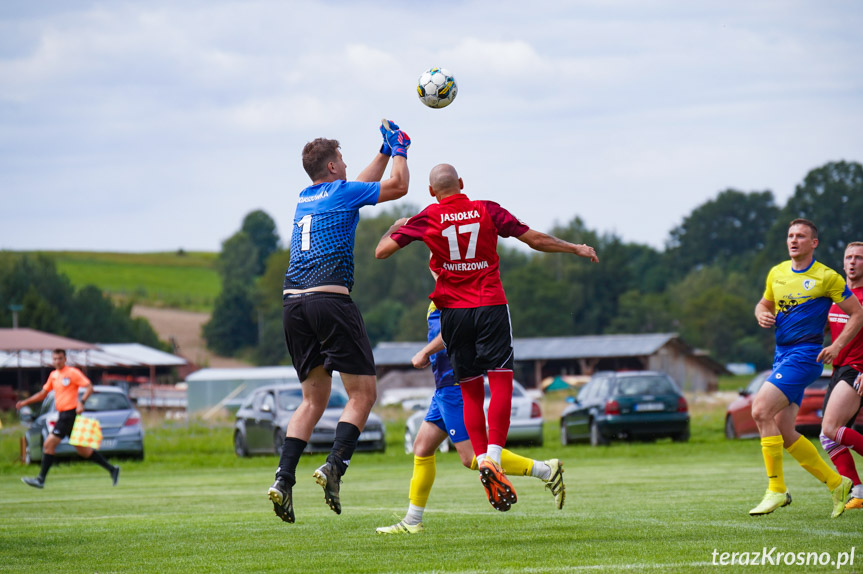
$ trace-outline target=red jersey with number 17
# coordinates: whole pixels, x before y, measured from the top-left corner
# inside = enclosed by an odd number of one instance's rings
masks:
[[[471,199],[459,192],[427,207],[390,236],[401,248],[416,240],[422,240],[431,250],[430,267],[438,276],[435,288],[430,297],[438,308],[470,308],[506,304],[507,302],[500,278],[497,249],[497,237],[518,237],[529,231],[528,227],[495,202]]]
[[[852,366],[859,371],[863,371],[863,328],[857,334],[839,353],[833,362],[833,366]],[[839,306],[834,303],[829,312],[828,319],[828,323],[831,333],[832,341],[838,337],[848,320],[848,316]],[[863,287],[859,287],[851,290],[854,295],[863,303]]]

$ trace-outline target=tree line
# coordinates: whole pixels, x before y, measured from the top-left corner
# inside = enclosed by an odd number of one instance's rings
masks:
[[[820,226],[816,258],[841,273],[844,247],[850,241],[863,239],[863,167],[858,162],[830,162],[809,172],[783,207],[770,191],[724,190],[696,208],[671,230],[663,250],[622,240],[618,235],[589,229],[579,217],[547,231],[565,240],[595,246],[601,259],[598,265],[564,254],[527,253],[502,242],[499,247],[501,272],[510,305],[514,333],[519,337],[559,336],[624,333],[678,332],[685,341],[724,362],[747,362],[766,368],[772,360],[773,332],[757,327],[752,310],[762,294],[766,275],[772,266],[788,258],[785,242],[788,222],[802,216]],[[282,248],[273,219],[260,210],[247,215],[240,230],[224,242],[219,259],[224,288],[204,333],[210,347],[218,353],[243,356],[261,365],[288,362],[281,323],[281,288],[290,253]],[[362,312],[373,345],[383,341],[420,341],[425,339],[425,313],[433,282],[428,270],[428,251],[421,243],[412,244],[396,257],[381,261],[373,259],[374,246],[395,219],[418,212],[416,205],[402,204],[376,216],[361,218],[356,234],[354,298]]]
[[[168,351],[170,347],[161,341],[146,319],[131,317],[132,302],[116,303],[95,286],[88,285],[76,290],[67,276],[58,272],[53,258],[39,254],[35,255],[0,252],[0,325],[13,326],[13,308],[18,310],[22,326],[88,342],[110,343],[137,342],[156,348]]]
[[[772,360],[772,332],[757,327],[752,310],[762,293],[768,269],[788,257],[785,242],[788,221],[803,216],[820,226],[816,258],[841,273],[844,248],[848,242],[863,239],[863,167],[857,162],[831,162],[809,172],[783,207],[778,205],[772,192],[726,189],[693,210],[670,233],[662,250],[589,229],[579,217],[547,231],[565,240],[595,246],[601,260],[597,265],[569,255],[526,252],[503,240],[499,247],[502,278],[508,296],[515,336],[527,337],[627,333],[678,332],[690,345],[710,351],[718,361],[748,362],[766,368]],[[282,281],[290,259],[271,217],[259,209],[245,216],[240,229],[223,242],[217,263],[223,286],[203,334],[210,348],[219,354],[240,357],[262,365],[288,362],[281,322]],[[135,341],[165,349],[146,320],[131,318],[131,303],[115,303],[92,285],[76,290],[48,256],[0,253],[0,324],[12,325],[10,303],[21,305],[27,326],[86,341],[111,342]],[[425,314],[433,284],[428,268],[428,250],[417,242],[395,257],[380,262],[372,257],[377,242],[395,219],[416,213],[419,207],[405,203],[373,217],[362,217],[356,231],[354,299],[362,311],[373,345],[383,341],[420,341],[425,339]]]

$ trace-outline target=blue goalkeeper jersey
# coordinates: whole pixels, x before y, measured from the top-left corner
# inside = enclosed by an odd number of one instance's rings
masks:
[[[435,381],[436,389],[457,385],[452,366],[448,358],[446,351],[442,350],[430,357],[431,366]],[[428,341],[430,342],[439,334],[441,329],[440,320],[440,310],[436,308],[432,301],[429,306],[427,315],[428,327]]]
[[[350,291],[353,286],[354,259],[353,255],[355,232],[359,219],[359,208],[366,205],[375,205],[379,199],[380,182],[350,182],[340,180],[309,186],[300,193],[293,223],[290,248],[290,263],[285,275],[284,289],[305,289],[326,285],[343,285]]]
[[[806,270],[794,271],[790,259],[772,268],[767,277],[766,286],[763,298],[774,303],[776,308],[776,345],[782,347],[801,344],[823,344],[826,322],[832,302],[840,303],[852,295],[843,278],[830,268],[814,260]]]

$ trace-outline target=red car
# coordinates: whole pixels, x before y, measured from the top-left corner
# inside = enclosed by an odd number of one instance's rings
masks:
[[[740,396],[728,406],[725,421],[725,436],[730,439],[741,438],[759,438],[759,431],[751,413],[753,398],[771,372],[767,370],[760,373],[743,389],[739,391]],[[809,436],[819,436],[823,414],[823,402],[832,374],[832,368],[827,366],[821,376],[814,382],[806,388],[796,420],[796,430],[802,434]],[[857,415],[854,425],[855,429],[859,431],[863,430],[863,409]]]

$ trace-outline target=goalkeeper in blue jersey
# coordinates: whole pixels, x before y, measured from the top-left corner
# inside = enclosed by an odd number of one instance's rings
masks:
[[[428,344],[412,358],[412,365],[417,368],[424,368],[431,365],[435,380],[436,388],[427,414],[417,434],[414,444],[414,468],[410,486],[408,511],[404,519],[394,525],[377,528],[378,534],[414,534],[424,531],[422,518],[436,475],[435,451],[447,437],[451,438],[464,466],[474,470],[478,469],[464,421],[462,395],[446,353],[440,333],[440,311],[430,302],[428,314]],[[508,475],[532,476],[543,481],[553,496],[556,508],[562,509],[565,497],[565,486],[563,482],[563,463],[557,459],[542,461],[531,460],[504,449],[501,455],[501,466]]]
[[[375,367],[370,342],[360,313],[349,294],[353,286],[354,240],[361,207],[399,199],[407,193],[409,182],[407,155],[411,140],[396,124],[383,119],[380,130],[384,140],[380,151],[354,181],[347,181],[346,166],[338,141],[320,138],[306,144],[302,153],[303,166],[313,183],[299,193],[290,246],[290,261],[283,286],[283,324],[287,347],[302,384],[303,400],[288,424],[275,481],[268,491],[276,515],[286,522],[295,522],[292,495],[297,465],[315,426],[328,404],[334,370],[339,371],[349,399],[337,425],[333,448],[325,463],[314,472],[315,481],[323,487],[326,504],[337,514],[341,514],[340,485],[376,397]],[[392,166],[390,177],[380,182],[391,158]]]
[[[767,277],[765,290],[753,313],[762,328],[775,328],[776,345],[773,370],[755,396],[752,407],[752,415],[758,427],[761,439],[761,447],[768,479],[768,488],[761,502],[748,513],[753,516],[768,514],[791,503],[792,499],[786,488],[783,470],[783,447],[806,470],[827,486],[831,493],[834,518],[842,514],[852,485],[851,479],[841,476],[826,464],[810,441],[795,430],[795,422],[805,388],[820,376],[826,363],[832,363],[844,346],[854,338],[863,323],[863,309],[838,273],[815,260],[814,251],[818,244],[817,227],[806,219],[795,219],[789,225],[786,241],[790,259],[772,268]],[[848,317],[848,321],[841,333],[829,346],[822,348],[829,310],[834,302]]]

